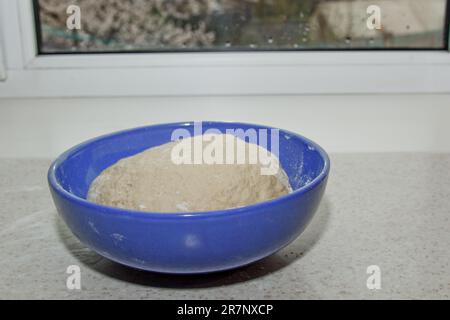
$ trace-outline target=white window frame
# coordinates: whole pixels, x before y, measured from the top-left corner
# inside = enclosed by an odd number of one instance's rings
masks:
[[[228,52],[113,54],[38,55],[35,37],[34,15],[31,0],[0,0],[0,23],[7,80],[0,82],[0,97],[37,97],[154,96],[209,95],[244,95],[382,93],[450,93],[450,54],[446,51],[433,50],[427,51],[330,51],[262,52]]]

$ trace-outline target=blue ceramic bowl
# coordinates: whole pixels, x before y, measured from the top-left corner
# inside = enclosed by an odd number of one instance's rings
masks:
[[[204,273],[234,268],[251,263],[274,253],[294,240],[304,230],[317,208],[325,189],[330,166],[328,157],[324,150],[312,141],[291,132],[280,130],[279,155],[281,164],[289,177],[294,192],[272,200],[240,208],[207,212],[169,213],[141,212],[104,206],[87,201],[86,196],[90,184],[102,171],[122,158],[136,154],[148,148],[170,142],[173,129],[184,128],[193,133],[194,123],[167,124],[143,127],[115,133],[93,139],[72,148],[55,160],[48,171],[48,179],[54,202],[59,213],[77,238],[87,246],[106,258],[134,268],[167,273]],[[223,132],[227,129],[273,129],[269,127],[251,124],[216,122],[203,122],[203,131],[213,127]]]

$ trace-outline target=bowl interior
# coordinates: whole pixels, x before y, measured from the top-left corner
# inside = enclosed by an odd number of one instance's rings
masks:
[[[176,123],[138,128],[111,134],[88,141],[69,150],[56,161],[54,168],[56,181],[67,191],[78,197],[85,198],[91,183],[102,171],[122,158],[134,155],[148,148],[160,145],[171,141],[172,132],[178,128],[185,128],[194,136],[194,128],[193,123]],[[317,177],[324,171],[327,160],[326,155],[322,149],[314,143],[291,132],[279,130],[279,156],[281,164],[289,178],[292,188],[296,190],[306,185]],[[272,129],[268,127],[250,124],[213,122],[202,122],[203,131],[213,128],[225,133],[225,129]],[[271,149],[270,137],[267,146]]]

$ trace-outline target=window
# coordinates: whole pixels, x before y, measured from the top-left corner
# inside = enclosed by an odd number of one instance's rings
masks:
[[[450,93],[450,54],[448,50],[448,1],[444,0],[145,0],[1,0],[0,5],[0,40],[3,50],[4,70],[0,84],[0,97],[132,96],[231,95],[265,95],[375,93]]]
[[[266,0],[75,0],[35,0],[39,53],[124,52],[207,51],[239,51],[351,49],[445,49],[447,45],[446,0]],[[74,4],[79,7],[79,27],[68,31],[66,24],[68,17],[67,8]]]

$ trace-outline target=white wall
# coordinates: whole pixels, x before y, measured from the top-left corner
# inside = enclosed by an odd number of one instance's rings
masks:
[[[405,151],[450,152],[450,94],[434,95],[413,95],[353,95],[287,96],[209,97],[133,98],[43,99],[0,99],[0,157],[36,157],[53,158],[69,147],[89,138],[112,131],[149,124],[193,120],[230,120],[266,124],[295,131],[314,140],[323,146],[328,152],[392,152]]]

